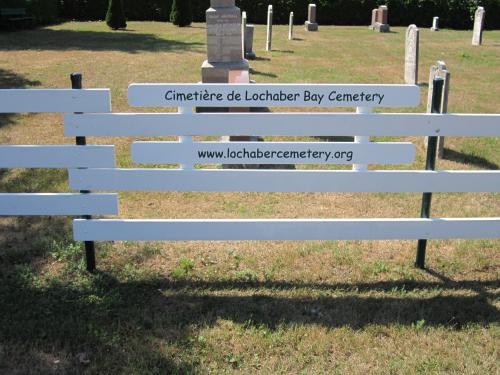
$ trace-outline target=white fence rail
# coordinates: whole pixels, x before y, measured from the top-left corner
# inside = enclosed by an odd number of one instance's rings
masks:
[[[206,170],[150,169],[86,169],[69,171],[70,188],[85,190],[137,191],[224,192],[500,192],[500,171],[355,171],[329,171],[247,170]]]
[[[0,89],[0,113],[22,113],[67,112],[111,112],[110,89],[87,89],[83,90],[63,89]]]
[[[159,136],[180,135],[216,136],[249,134],[263,136],[347,136],[351,135],[372,136],[444,136],[483,137],[500,136],[500,115],[450,114],[377,113],[369,114],[343,113],[209,113],[190,114],[167,113],[113,113],[101,114],[65,115],[65,135],[70,136],[143,136],[150,137]]]
[[[89,240],[104,241],[118,240],[159,241],[165,240],[172,241],[205,240],[224,241],[245,240],[407,240],[424,238],[431,239],[443,239],[458,238],[467,239],[500,237],[500,218],[466,219],[351,219],[313,220],[78,220],[74,220],[75,239],[81,241]]]

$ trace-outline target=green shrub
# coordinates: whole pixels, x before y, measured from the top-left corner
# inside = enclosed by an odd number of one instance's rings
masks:
[[[170,21],[175,25],[180,27],[184,27],[190,25],[192,21],[192,17],[191,0],[173,0],[172,7],[170,15]]]
[[[314,2],[318,5],[318,22],[323,25],[369,25],[371,18],[371,10],[379,5],[387,4],[389,8],[389,22],[391,26],[407,26],[413,23],[420,27],[430,27],[434,16],[440,17],[440,26],[444,28],[465,29],[472,29],[474,13],[478,6],[485,6],[486,14],[485,25],[486,29],[500,29],[500,0],[315,0],[236,0],[236,5],[247,12],[250,23],[265,24],[268,3],[274,5],[274,23],[279,24],[288,24],[289,12],[294,11],[296,23],[301,24],[306,20],[308,4]],[[123,0],[124,6],[130,20],[158,20],[167,21],[172,7],[173,0]],[[106,0],[60,0],[61,8],[59,13],[63,18],[82,20],[99,20],[105,13],[107,4]],[[191,0],[192,22],[205,22],[205,12],[210,6],[210,0]],[[57,3],[57,0],[0,0],[4,2],[12,2],[50,4]],[[187,0],[176,0],[176,7],[181,6]]]
[[[115,30],[120,29],[126,28],[126,21],[124,12],[123,8],[123,4],[122,0],[109,0],[109,4],[108,9],[106,16],[106,22],[109,27]]]

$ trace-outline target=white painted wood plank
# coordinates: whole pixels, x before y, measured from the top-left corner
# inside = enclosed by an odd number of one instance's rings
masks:
[[[98,168],[115,167],[115,151],[114,146],[94,146],[90,145],[84,146],[62,145],[5,145],[0,147],[0,168],[77,168],[81,167]]]
[[[66,89],[0,89],[0,113],[15,113],[38,112],[110,112],[111,108],[110,89],[84,89],[80,90]]]
[[[213,163],[236,164],[348,164],[358,163],[379,164],[395,164],[412,163],[415,159],[416,150],[412,143],[380,143],[358,144],[346,142],[337,143],[331,142],[197,142],[186,144],[178,142],[134,142],[131,148],[132,160],[137,163],[150,164],[208,164]]]
[[[228,113],[221,114],[209,113],[186,115],[174,113],[114,113],[103,114],[65,115],[65,135],[70,136],[166,136],[171,135],[180,136],[184,135],[217,136],[247,134],[265,136],[348,136],[352,135],[369,136],[500,136],[500,114],[412,114],[408,113],[361,115],[353,113]]]
[[[140,191],[245,192],[500,192],[500,171],[334,171],[268,170],[190,170],[168,169],[83,169],[81,170],[69,170],[69,182],[72,189],[85,190]]]
[[[420,102],[420,90],[418,86],[412,85],[342,84],[203,84],[147,84],[133,84],[129,86],[128,96],[130,106],[165,106],[240,107],[290,106],[295,107],[346,107],[353,106],[376,107],[411,107],[418,106]]]
[[[24,193],[20,194],[14,193],[0,193],[0,216],[70,216],[93,215],[118,215],[118,198],[117,194],[79,194],[57,193],[43,193],[32,194]]]
[[[350,219],[270,220],[74,220],[74,240],[79,241],[110,241],[114,240],[155,241],[178,241],[201,240],[221,241],[240,240],[402,240],[425,239],[444,239],[459,238],[464,239],[487,238],[500,238],[500,218],[453,218],[451,219]]]

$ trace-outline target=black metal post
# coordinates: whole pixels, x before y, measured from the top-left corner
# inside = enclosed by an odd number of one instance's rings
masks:
[[[92,241],[85,241],[85,250],[87,271],[91,273],[95,272],[96,266],[95,247],[95,243]],[[71,81],[72,89],[82,89],[82,73],[73,73],[70,75]],[[76,136],[76,145],[81,146],[86,146],[86,136]],[[86,215],[81,218],[89,220],[93,217]],[[79,193],[86,194],[90,193],[91,191],[83,190]]]
[[[433,83],[432,104],[431,113],[441,113],[441,106],[444,83],[444,79],[440,77],[435,77]],[[438,136],[428,136],[426,166],[426,170],[435,170],[436,165],[436,161],[438,140]],[[417,252],[415,266],[421,269],[425,269],[425,259],[426,255],[427,239],[420,239],[418,242]],[[430,213],[432,197],[432,193],[428,192],[424,192],[422,200],[421,218],[430,218]]]

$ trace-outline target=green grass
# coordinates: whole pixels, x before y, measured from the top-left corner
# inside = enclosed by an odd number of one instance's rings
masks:
[[[0,373],[11,374],[446,374],[497,374],[499,370],[500,315],[499,240],[429,241],[427,271],[414,269],[415,241],[208,242],[152,243],[119,242],[97,244],[98,274],[90,276],[84,271],[83,245],[72,241],[70,218],[4,218],[0,220]],[[129,31],[110,32],[103,22],[68,23],[35,30],[0,34],[0,87],[69,87],[69,73],[82,71],[85,87],[110,87],[115,111],[138,111],[127,106],[127,85],[133,82],[198,82],[205,53],[205,25],[179,29],[165,23],[129,22]],[[295,40],[288,42],[286,26],[275,26],[272,53],[265,52],[265,27],[257,24],[254,47],[259,59],[252,62],[252,78],[260,82],[403,83],[404,28],[393,28],[393,34],[377,34],[364,27],[321,27],[320,33],[307,33],[297,26]],[[336,217],[417,217],[420,211],[420,194],[394,194],[120,193],[120,209],[122,218],[259,218]],[[500,113],[500,31],[485,31],[483,47],[470,46],[471,32],[446,30],[435,33],[421,29],[420,79],[422,96],[421,106],[405,111],[424,112],[428,67],[438,59],[445,60],[453,74],[449,106],[451,112]],[[73,143],[62,135],[62,116],[54,114],[0,115],[0,144]],[[499,138],[448,138],[446,158],[438,162],[440,169],[498,169],[500,163]],[[432,215],[448,217],[499,216],[500,194],[434,194]],[[67,173],[59,170],[0,170],[0,192],[67,191]],[[118,165],[132,168],[129,152],[131,138],[89,139],[89,143],[116,144]],[[382,141],[401,139],[417,144],[417,161],[410,166],[371,167],[423,169],[425,156],[422,139],[415,137],[384,137]]]

